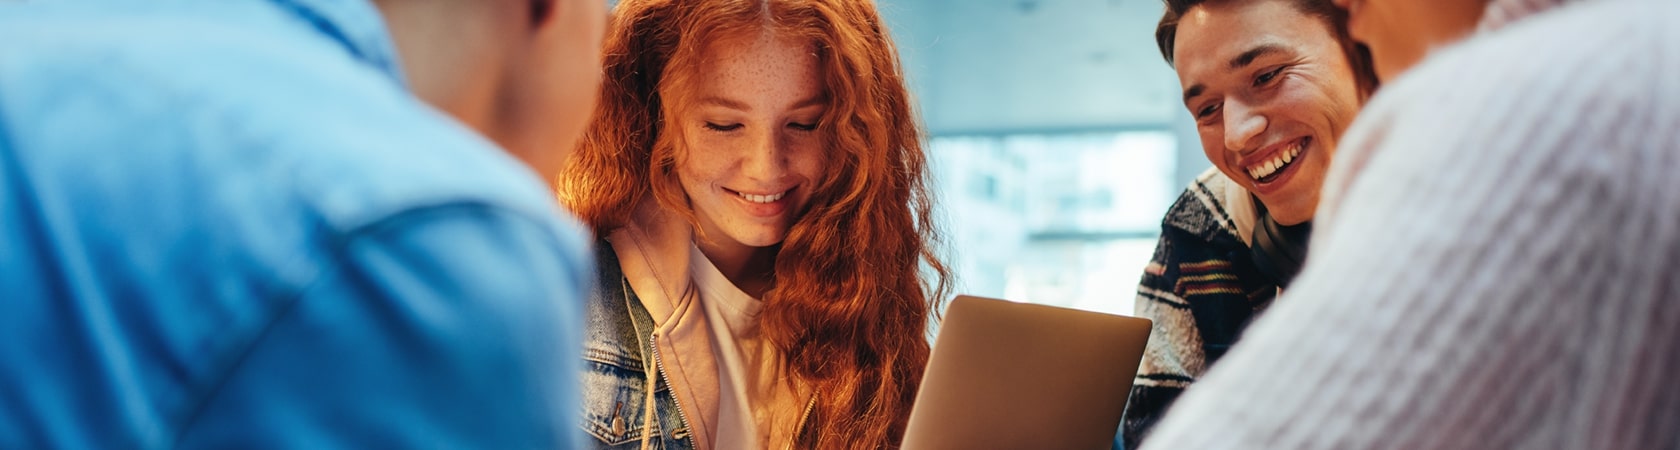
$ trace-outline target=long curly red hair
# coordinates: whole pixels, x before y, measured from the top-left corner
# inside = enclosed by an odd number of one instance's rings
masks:
[[[818,57],[828,107],[818,125],[829,147],[829,171],[777,250],[772,286],[764,295],[759,327],[783,357],[787,376],[817,393],[818,402],[797,440],[799,448],[897,448],[929,353],[927,327],[947,294],[949,270],[935,253],[940,238],[934,224],[922,138],[894,45],[872,0],[625,0],[617,6],[605,44],[603,84],[596,115],[559,180],[560,199],[601,235],[627,224],[634,206],[651,195],[662,206],[696,220],[675,173],[682,140],[663,123],[684,94],[708,44],[733,36],[768,31],[809,41]]]

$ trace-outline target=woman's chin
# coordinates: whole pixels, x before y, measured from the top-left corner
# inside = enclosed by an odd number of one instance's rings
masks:
[[[733,241],[738,244],[746,247],[759,248],[771,247],[782,243],[786,238],[786,232],[782,230],[768,229],[755,229],[751,230],[736,230],[728,233],[728,239]]]

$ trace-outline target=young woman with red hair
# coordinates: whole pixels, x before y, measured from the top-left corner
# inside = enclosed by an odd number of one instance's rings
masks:
[[[595,120],[560,179],[560,198],[604,239],[598,246],[601,286],[588,308],[583,427],[605,448],[897,448],[928,355],[927,326],[945,292],[946,267],[936,257],[925,157],[895,49],[872,2],[853,0],[625,0],[617,6],[606,42],[604,80]]]

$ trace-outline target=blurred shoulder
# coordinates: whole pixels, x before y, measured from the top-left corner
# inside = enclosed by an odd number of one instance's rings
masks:
[[[1671,25],[1680,17],[1680,3],[1663,0],[1602,0],[1577,2],[1530,16],[1495,30],[1481,32],[1457,44],[1439,50],[1381,90],[1366,109],[1381,118],[1392,110],[1433,109],[1452,114],[1451,106],[1501,107],[1519,115],[1547,115],[1549,109],[1522,108],[1540,102],[1591,102],[1618,101],[1644,103],[1650,97],[1635,90],[1655,87],[1660,82],[1670,80],[1680,60],[1680,29]]]
[[[1443,152],[1463,153],[1463,145],[1475,145],[1477,150],[1529,151],[1533,146],[1638,125],[1641,114],[1664,106],[1666,99],[1680,94],[1674,73],[1680,69],[1680,29],[1671,25],[1680,15],[1680,3],[1663,0],[1601,0],[1574,3],[1531,16],[1495,30],[1482,32],[1454,45],[1437,50],[1424,61],[1380,89],[1347,132],[1335,164],[1346,172],[1359,172],[1375,155],[1374,148],[1404,146],[1406,153],[1417,156]]]
[[[1598,0],[1577,2],[1530,16],[1433,52],[1426,60],[1381,88],[1344,136],[1326,183],[1319,219],[1333,219],[1347,197],[1368,200],[1380,190],[1395,195],[1422,188],[1441,188],[1442,195],[1469,190],[1486,182],[1508,187],[1539,186],[1535,182],[1575,177],[1598,178],[1636,168],[1660,156],[1641,149],[1680,119],[1680,58],[1680,29],[1671,25],[1680,15],[1680,3],[1663,0]],[[1583,152],[1584,147],[1618,151]]]
[[[251,207],[312,210],[330,229],[350,230],[408,210],[459,202],[502,207],[541,221],[559,212],[542,180],[490,141],[409,93],[400,74],[361,58],[360,51],[272,2],[47,3],[30,7],[8,6],[0,25],[0,113],[7,136],[43,172],[72,173],[91,163],[112,166],[112,184],[174,186],[191,183],[191,190],[213,192],[262,185],[242,201]]]

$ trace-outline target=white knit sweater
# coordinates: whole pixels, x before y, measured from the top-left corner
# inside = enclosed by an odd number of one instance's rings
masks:
[[[1145,442],[1145,448],[1501,449],[1510,448],[1647,449],[1680,447],[1680,272],[1680,135],[1680,0],[1495,0],[1479,33],[1460,45],[1435,51],[1424,64],[1383,87],[1348,132],[1326,183],[1307,269],[1210,374],[1186,392]]]

